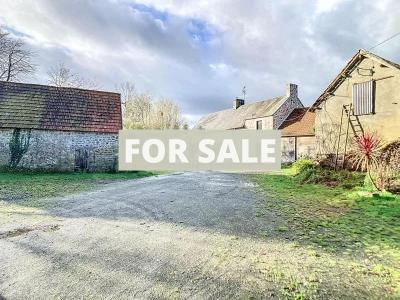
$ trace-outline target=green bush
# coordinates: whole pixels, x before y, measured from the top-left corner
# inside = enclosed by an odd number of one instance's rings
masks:
[[[365,175],[362,173],[345,170],[341,170],[335,171],[336,170],[327,169],[317,166],[311,161],[302,161],[299,163],[295,162],[292,167],[295,168],[295,177],[297,181],[301,183],[314,184],[322,184],[333,187],[335,186],[339,186],[346,189],[351,189],[358,186],[362,186],[364,179]]]
[[[299,159],[292,164],[292,167],[295,172],[295,174],[299,174],[305,171],[306,170],[315,168],[315,164],[313,160],[307,159]]]
[[[312,166],[312,167],[305,168],[301,171],[296,175],[297,180],[301,183],[316,183],[317,170],[316,167]]]

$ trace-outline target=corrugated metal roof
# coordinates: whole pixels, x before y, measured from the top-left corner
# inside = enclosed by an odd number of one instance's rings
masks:
[[[70,88],[57,87],[31,84],[6,82],[0,82],[0,128],[12,128],[35,129],[90,132],[113,133],[117,133],[122,127],[120,95],[116,93]]]

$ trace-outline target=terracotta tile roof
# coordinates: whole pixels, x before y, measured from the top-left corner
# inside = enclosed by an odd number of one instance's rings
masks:
[[[120,95],[116,93],[72,88],[63,88],[50,86],[30,84],[6,82],[0,82],[0,128],[17,128],[70,131],[109,133],[117,133],[122,127]]]
[[[236,109],[232,108],[212,113],[204,116],[199,121],[195,126],[195,128],[210,129],[232,129],[243,128],[245,125],[245,120],[273,115],[276,111],[288,97],[283,96],[281,97],[277,97],[269,100],[261,101],[243,105]]]
[[[315,135],[314,130],[315,117],[315,113],[310,111],[309,108],[295,108],[279,128],[281,131],[282,136],[311,136]]]

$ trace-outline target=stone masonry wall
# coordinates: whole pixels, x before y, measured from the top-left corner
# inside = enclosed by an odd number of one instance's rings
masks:
[[[87,153],[87,166],[89,171],[109,171],[117,168],[118,138],[118,134],[88,133],[55,131],[33,130],[31,132],[30,144],[27,152],[23,157],[18,166],[31,169],[43,169],[63,171],[74,171],[76,162],[76,157],[83,152]],[[0,165],[8,165],[10,158],[10,152],[9,145],[13,129],[0,129]]]
[[[301,108],[304,106],[303,105],[297,96],[297,93],[293,95],[290,95],[287,99],[282,105],[275,113],[273,116],[273,129],[278,129],[280,125],[284,122],[292,111],[296,108]]]

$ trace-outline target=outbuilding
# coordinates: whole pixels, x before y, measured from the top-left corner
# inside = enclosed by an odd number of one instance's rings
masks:
[[[281,132],[282,158],[282,162],[292,162],[300,158],[313,158],[316,153],[314,125],[315,121],[315,113],[309,110],[309,108],[295,108],[292,112],[282,124],[279,128]]]
[[[118,93],[41,85],[9,82],[0,82],[0,165],[26,168],[65,171],[83,170],[94,171],[103,171],[114,170],[117,166],[118,140],[118,132],[122,127],[121,101]]]
[[[316,149],[318,156],[325,156],[331,154],[345,155],[351,145],[351,140],[365,132],[377,133],[385,142],[391,142],[400,138],[400,65],[365,50],[359,50],[348,62],[335,78],[321,94],[312,106],[310,110],[316,113],[315,121]]]

